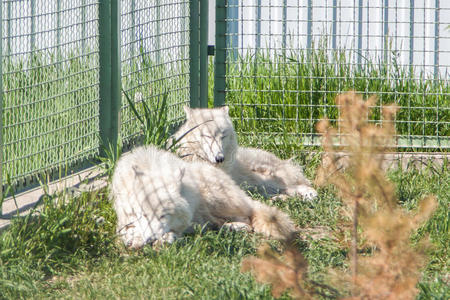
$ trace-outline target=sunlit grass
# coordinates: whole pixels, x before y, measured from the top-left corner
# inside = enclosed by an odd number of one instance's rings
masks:
[[[0,298],[13,299],[23,298],[102,299],[118,298],[271,299],[270,288],[256,283],[251,275],[240,273],[240,263],[245,256],[254,254],[263,238],[254,234],[219,231],[196,231],[157,253],[148,247],[138,251],[125,250],[115,236],[115,215],[106,189],[75,197],[45,198],[42,205],[28,217],[13,220],[11,227],[0,234]],[[308,153],[312,150],[283,139],[288,134],[314,131],[314,124],[308,120],[323,117],[336,118],[337,112],[332,99],[341,90],[354,89],[380,95],[382,103],[395,102],[401,106],[412,104],[411,109],[399,113],[397,129],[401,134],[434,134],[449,135],[448,127],[433,123],[438,118],[441,123],[449,122],[448,107],[436,110],[436,103],[443,103],[450,91],[444,82],[423,81],[419,82],[400,77],[392,82],[393,74],[375,64],[360,74],[343,64],[332,65],[320,61],[328,58],[316,52],[314,60],[308,60],[300,54],[289,57],[274,57],[278,62],[263,56],[257,58],[261,63],[256,65],[250,57],[238,61],[238,65],[230,65],[227,96],[238,132],[252,132],[254,136],[262,132],[281,133],[277,140],[268,135],[266,142],[241,136],[240,144],[260,147],[273,152],[284,158],[295,157],[305,168],[306,175],[312,179],[320,160],[320,155]],[[82,100],[98,99],[96,88],[97,79],[87,66],[80,66],[74,61],[75,70],[85,70],[89,76],[78,79],[78,83],[67,83],[75,92],[67,93],[66,84],[55,76],[65,77],[64,68],[45,71],[42,76],[32,70],[19,74],[24,66],[16,65],[11,68],[13,74],[7,83],[5,114],[24,114],[24,118],[35,118],[37,128],[46,128],[49,137],[41,142],[50,142],[54,146],[62,142],[73,128],[67,128],[68,134],[51,130],[59,127],[70,115],[58,114]],[[430,260],[419,286],[421,292],[419,299],[449,299],[448,279],[449,233],[450,215],[448,211],[450,173],[447,162],[441,167],[429,167],[422,170],[392,171],[387,175],[397,186],[397,197],[405,209],[412,210],[423,196],[430,193],[437,195],[439,206],[433,217],[415,234],[412,243],[428,235],[432,246],[427,254]],[[298,247],[310,264],[309,275],[318,282],[327,282],[326,273],[329,269],[345,269],[348,249],[334,238],[339,231],[341,204],[332,187],[319,188],[319,198],[312,203],[293,198],[271,203],[288,213],[300,228],[317,229],[326,234],[320,238],[304,233],[298,238]],[[170,79],[163,77],[165,70],[149,63],[146,67],[137,62],[124,68],[123,89],[132,101],[136,101],[136,108],[142,114],[145,107],[138,102],[144,101],[153,107],[164,94],[166,88],[175,85],[187,97],[188,76]],[[45,166],[33,153],[43,147],[38,140],[32,145],[26,143],[28,131],[17,130],[19,125],[5,128],[4,140],[17,143],[14,154],[25,157],[22,163],[10,161],[6,171],[15,176]],[[130,138],[142,128],[130,108],[123,108],[122,113],[122,130]],[[181,105],[189,99],[180,99],[176,88],[167,97],[170,121],[182,118]],[[5,120],[6,124],[18,124],[20,117],[8,115]],[[432,121],[424,125],[406,122],[410,120],[424,120],[424,115]],[[51,95],[60,93],[59,100],[50,105]],[[21,104],[34,108],[25,114]],[[58,157],[59,152],[50,152],[48,159]],[[86,87],[79,91],[74,88],[76,84]],[[38,70],[46,70],[47,66],[36,65]],[[36,103],[32,99],[48,99]],[[38,134],[31,130],[31,135],[37,138]],[[92,138],[92,143],[97,147],[97,140]],[[375,113],[372,118],[376,120],[380,117]],[[34,88],[33,83],[44,82]],[[322,106],[310,106],[311,102]],[[45,92],[45,85],[51,90]],[[96,109],[88,113],[96,114]]]
[[[74,169],[95,163],[102,146],[99,141],[99,75],[98,54],[82,55],[75,53],[69,54],[67,59],[59,60],[54,55],[37,52],[27,60],[16,60],[8,59],[3,61],[3,162],[3,185],[9,181],[17,190],[38,183],[37,175],[51,174],[59,178],[71,173]],[[165,97],[167,106],[167,121],[172,124],[179,123],[184,116],[182,105],[189,102],[188,60],[175,60],[171,63],[156,65],[149,58],[149,54],[144,54],[128,61],[122,62],[122,89],[142,112],[142,102],[155,109],[159,98]],[[130,109],[123,92],[122,95],[122,107],[119,118],[121,140],[127,145],[136,143],[136,138],[142,134],[140,125]]]
[[[447,138],[450,134],[450,108],[448,104],[450,97],[450,89],[447,78],[434,78],[399,65],[397,57],[393,51],[388,61],[377,61],[364,58],[364,65],[358,66],[351,63],[344,50],[337,50],[333,52],[319,47],[309,52],[301,50],[284,53],[280,51],[260,51],[256,54],[241,56],[235,59],[229,57],[227,65],[226,88],[226,103],[232,107],[230,111],[235,120],[236,128],[243,133],[280,133],[292,135],[316,134],[315,125],[318,120],[325,117],[333,121],[337,120],[338,110],[334,102],[336,95],[344,91],[354,90],[363,94],[363,96],[378,95],[379,102],[368,118],[374,122],[380,122],[383,104],[396,103],[400,108],[395,120],[397,134],[403,136],[422,136]],[[214,71],[210,63],[210,74]]]
[[[149,247],[139,251],[127,251],[115,237],[115,215],[106,189],[95,193],[67,198],[66,202],[48,198],[43,201],[44,205],[27,218],[14,220],[10,228],[0,235],[0,288],[3,298],[9,299],[26,298],[91,299],[132,298],[170,299],[174,298],[235,299],[239,298],[256,299],[271,299],[270,288],[255,282],[250,274],[240,273],[240,264],[243,258],[254,253],[264,239],[256,234],[209,231],[202,232],[199,227],[194,234],[189,234],[173,245],[156,252]],[[448,213],[450,172],[447,163],[440,167],[430,167],[423,170],[392,171],[388,174],[391,181],[397,185],[396,193],[404,209],[413,210],[422,197],[430,193],[437,195],[439,206],[435,214],[416,234],[412,242],[428,235],[432,246],[427,254],[430,260],[419,286],[421,291],[420,299],[446,299],[449,292],[446,282],[449,270],[447,260],[450,242],[448,231],[450,217]],[[326,273],[330,268],[339,270],[347,267],[348,248],[338,241],[341,205],[332,186],[319,189],[319,198],[312,202],[304,202],[297,198],[290,198],[285,201],[276,201],[271,204],[287,212],[300,228],[317,230],[323,235],[318,237],[305,232],[298,237],[298,248],[306,257],[309,263],[309,274],[314,281],[328,283]],[[319,159],[319,155],[307,153],[304,148],[293,146],[281,147],[269,144],[264,147],[282,157],[297,156],[297,161],[305,165],[305,172],[309,178],[314,178]]]

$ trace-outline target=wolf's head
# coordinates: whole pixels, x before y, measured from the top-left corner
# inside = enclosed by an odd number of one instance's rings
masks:
[[[180,130],[178,135],[189,132],[182,140],[180,144],[180,149],[183,155],[188,155],[199,158],[213,164],[218,164],[222,165],[234,160],[235,153],[237,149],[237,140],[233,125],[228,113],[229,109],[226,105],[225,107],[210,109],[192,109],[188,107],[184,107],[186,115],[186,122]]]

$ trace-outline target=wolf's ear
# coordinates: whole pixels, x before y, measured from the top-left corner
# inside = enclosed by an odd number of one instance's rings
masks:
[[[183,108],[184,111],[187,119],[189,119],[190,118],[192,109],[186,105],[184,105]]]
[[[229,113],[229,107],[227,106],[223,106],[222,109],[228,116]]]

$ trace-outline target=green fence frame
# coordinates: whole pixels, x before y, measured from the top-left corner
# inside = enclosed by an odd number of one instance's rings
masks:
[[[199,56],[199,45],[200,41],[199,34],[200,27],[199,20],[199,1],[191,0],[190,5],[190,17],[191,15],[190,24],[190,87],[190,107],[200,107],[199,83],[200,85],[199,70],[200,70],[199,63],[200,65]]]
[[[191,0],[190,11],[191,18],[190,21],[190,72],[190,106],[194,108],[198,107],[202,107],[204,108],[208,106],[208,4],[209,0]]]
[[[227,47],[226,43],[227,13],[227,8],[224,1],[216,1],[215,32],[215,40],[216,44],[215,46],[214,69],[214,106],[216,107],[225,105],[226,76],[226,63]]]
[[[3,64],[1,60],[0,62],[0,199],[0,203],[3,203],[4,196],[3,189],[3,84],[2,77],[3,79],[2,73],[3,75],[2,68]],[[0,38],[0,54],[3,53],[3,40],[4,39]],[[0,0],[0,16],[2,16],[3,8],[3,4]],[[0,23],[0,33],[4,32],[3,31],[3,25],[1,21]],[[2,210],[0,206],[0,214]],[[10,29],[8,25],[8,27],[8,32]],[[9,8],[8,10],[8,15],[9,13]],[[9,43],[8,46],[9,47]]]
[[[99,3],[99,77],[99,93],[100,97],[99,102],[99,127],[101,143],[105,146],[100,153],[104,155],[105,150],[110,148],[110,145],[116,145],[118,140],[119,126],[119,114],[121,103],[120,95],[121,81],[120,46],[120,1],[101,0]]]

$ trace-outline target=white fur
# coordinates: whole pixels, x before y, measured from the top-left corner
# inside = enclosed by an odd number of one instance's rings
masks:
[[[219,169],[203,162],[186,162],[171,153],[159,150],[152,146],[135,148],[131,153],[123,155],[119,160],[113,175],[111,191],[118,220],[117,231],[126,245],[133,248],[138,248],[148,243],[172,242],[195,223],[200,224],[207,224],[218,227],[231,222],[239,222],[227,226],[233,229],[244,229],[246,224],[253,230],[278,239],[286,239],[291,237],[294,231],[294,225],[287,215],[276,209],[267,206],[251,199],[237,186],[229,176]]]
[[[292,196],[298,195],[308,200],[316,198],[317,194],[310,182],[303,174],[302,168],[289,160],[281,160],[273,154],[259,149],[238,147],[236,134],[228,113],[228,107],[209,109],[191,109],[185,106],[186,122],[174,135],[174,140],[179,140],[177,152],[179,156],[188,161],[205,161],[223,170],[232,177],[237,184],[250,191],[256,191],[264,196],[269,197],[279,194],[286,194]],[[218,157],[224,157],[223,161],[217,160]]]

